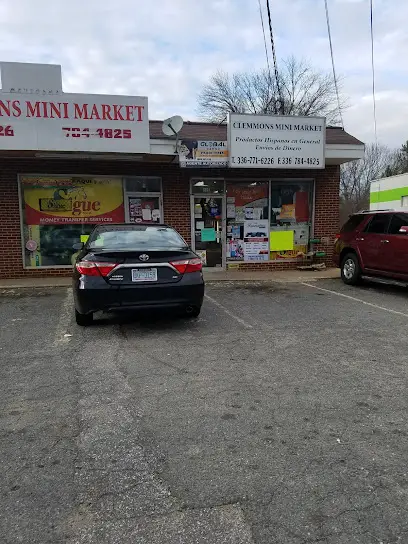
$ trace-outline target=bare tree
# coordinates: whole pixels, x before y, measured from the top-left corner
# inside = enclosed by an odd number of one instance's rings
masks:
[[[217,72],[203,88],[198,98],[198,112],[203,119],[215,122],[223,122],[229,112],[261,114],[274,114],[316,116],[326,116],[328,124],[337,124],[339,120],[339,113],[334,82],[331,74],[326,74],[316,71],[306,62],[291,57],[281,63],[278,80],[266,70],[250,73],[236,73],[232,75],[221,71]],[[341,94],[341,108],[346,108],[346,101]]]
[[[366,147],[364,159],[347,163],[341,167],[340,182],[340,190],[341,206],[340,213],[342,224],[350,214],[369,207],[370,182],[385,175],[389,165],[394,163],[396,152],[383,145],[370,144]]]
[[[406,143],[402,145],[400,149],[396,151],[394,155],[394,159],[387,168],[385,172],[385,176],[387,177],[402,174],[408,172],[408,140]]]

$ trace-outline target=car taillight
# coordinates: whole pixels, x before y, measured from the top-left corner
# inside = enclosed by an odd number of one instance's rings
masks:
[[[336,234],[335,237],[336,239],[340,239],[341,235],[342,234]]]
[[[196,259],[183,260],[179,261],[171,262],[170,263],[180,274],[196,272],[202,270],[202,262],[200,258],[194,258]]]
[[[117,265],[117,263],[99,262],[81,261],[76,264],[76,268],[80,274],[88,276],[101,276],[106,277]]]
[[[189,260],[186,271],[187,273],[190,272],[194,272],[201,271],[202,269],[202,261],[200,258],[197,258]]]

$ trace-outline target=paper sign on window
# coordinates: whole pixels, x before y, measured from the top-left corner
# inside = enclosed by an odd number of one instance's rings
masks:
[[[294,249],[294,231],[278,231],[270,233],[270,251],[290,251]]]
[[[204,242],[211,242],[216,240],[216,233],[214,228],[205,228],[201,230],[201,241]]]

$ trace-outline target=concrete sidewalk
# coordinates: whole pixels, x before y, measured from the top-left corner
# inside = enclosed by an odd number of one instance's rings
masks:
[[[320,279],[340,278],[340,271],[336,268],[328,268],[330,269],[305,271],[296,270],[264,271],[240,271],[236,270],[222,271],[205,271],[204,275],[206,282],[228,281],[241,282],[246,282],[250,281],[263,282],[296,283],[298,282],[313,281]]]
[[[330,279],[339,277],[339,270],[335,268],[332,268],[319,271],[300,271],[296,270],[278,271],[236,271],[232,270],[228,271],[204,271],[205,281],[210,283],[222,281],[243,282],[252,282],[250,281],[263,282],[298,283],[309,281],[315,281],[319,279]],[[66,287],[71,285],[71,277],[45,277],[42,278],[0,279],[0,289],[36,288],[51,287]]]

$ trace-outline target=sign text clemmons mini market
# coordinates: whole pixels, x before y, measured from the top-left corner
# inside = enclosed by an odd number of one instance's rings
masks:
[[[322,126],[314,124],[292,124],[276,123],[254,122],[233,122],[233,129],[244,129],[263,130],[286,131],[303,131],[318,132],[322,132]]]
[[[143,122],[145,111],[145,105],[106,104],[65,102],[18,100],[0,100],[0,117],[13,118],[18,118],[23,117],[27,118],[56,119],[72,119],[114,121]]]

